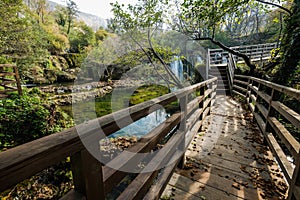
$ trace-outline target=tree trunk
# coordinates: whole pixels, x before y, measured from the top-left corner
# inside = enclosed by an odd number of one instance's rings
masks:
[[[282,50],[281,50],[283,54],[282,60],[282,64],[275,76],[275,80],[274,81],[280,84],[286,85],[288,86],[292,86],[294,85],[293,81],[295,78],[297,72],[297,68],[299,68],[300,62],[300,0],[294,0],[293,4],[291,8],[292,14],[286,18],[286,26],[281,46],[282,46]]]

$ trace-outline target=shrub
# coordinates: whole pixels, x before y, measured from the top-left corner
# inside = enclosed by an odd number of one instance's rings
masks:
[[[23,96],[14,95],[9,98],[0,100],[0,149],[11,147],[22,144],[47,135],[60,131],[73,125],[73,123],[69,116],[61,111],[56,105],[45,98],[39,96],[43,95],[36,89],[34,89],[29,93],[25,91]]]

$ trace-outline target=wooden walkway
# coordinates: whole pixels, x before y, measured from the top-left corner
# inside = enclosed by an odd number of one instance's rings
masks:
[[[216,97],[216,103],[212,110],[211,115],[207,117],[203,126],[199,133],[195,136],[186,153],[187,161],[185,169],[176,169],[160,199],[193,199],[197,200],[202,199],[210,199],[215,200],[220,199],[224,200],[239,199],[286,199],[287,186],[279,169],[268,147],[263,144],[262,137],[259,129],[252,119],[252,115],[240,106],[242,105],[228,96],[220,95]]]

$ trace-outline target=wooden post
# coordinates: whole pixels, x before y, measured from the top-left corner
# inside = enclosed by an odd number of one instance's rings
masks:
[[[72,160],[72,170],[74,182],[75,190],[85,195],[87,199],[88,200],[101,199],[105,199],[104,185],[103,180],[102,167],[100,162],[90,154],[87,150],[84,150],[79,153],[77,153],[71,158]]]
[[[249,105],[250,95],[251,97],[251,92],[250,85],[252,85],[253,81],[252,79],[248,78],[248,82],[246,94],[245,97],[246,95],[246,101]]]
[[[287,200],[295,200],[299,199],[300,195],[300,153],[298,153],[297,157],[295,159],[296,166],[294,170],[293,175],[291,182],[290,184],[289,182],[289,187],[288,196]]]
[[[256,96],[255,97],[256,101],[255,99],[254,112],[257,112],[258,110],[257,105],[259,102],[260,95],[259,97],[258,93],[261,89],[261,85],[262,84],[258,83]]]
[[[211,89],[211,92],[208,97],[210,100],[208,107],[209,107],[209,111],[207,115],[210,115],[211,113],[212,103],[213,89],[212,91],[213,87],[213,82],[208,85],[208,89]]]
[[[179,162],[178,167],[182,169],[184,168],[186,162],[185,147],[185,135],[187,131],[186,129],[187,113],[187,109],[188,97],[189,96],[185,95],[181,98],[180,99],[180,105],[181,111],[183,114],[184,115],[182,119],[181,120],[179,130],[182,133],[180,145],[179,147],[182,152],[183,150],[183,155],[180,161]]]
[[[210,49],[208,49],[207,57],[206,64],[206,70],[205,74],[206,72],[206,78],[205,76],[206,80],[208,80],[208,76],[210,68]]]
[[[200,96],[204,96],[205,94],[205,86],[202,86],[200,89]],[[204,103],[205,99],[204,97],[200,103],[199,102],[199,107],[200,109],[204,109]],[[200,119],[198,120],[203,120],[204,119],[203,116],[204,112],[202,112],[201,116],[200,114]]]
[[[20,79],[17,67],[14,65],[13,67],[15,75],[15,78],[17,82],[17,86],[19,95],[22,95],[22,90],[21,86]]]

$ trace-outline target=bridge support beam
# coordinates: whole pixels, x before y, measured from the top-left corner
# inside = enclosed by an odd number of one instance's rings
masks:
[[[95,158],[86,150],[81,151],[77,153],[71,157],[72,168],[73,182],[75,187],[75,191],[77,191],[86,196],[87,200],[101,199],[105,199],[105,194],[104,189],[102,169],[101,163]]]

